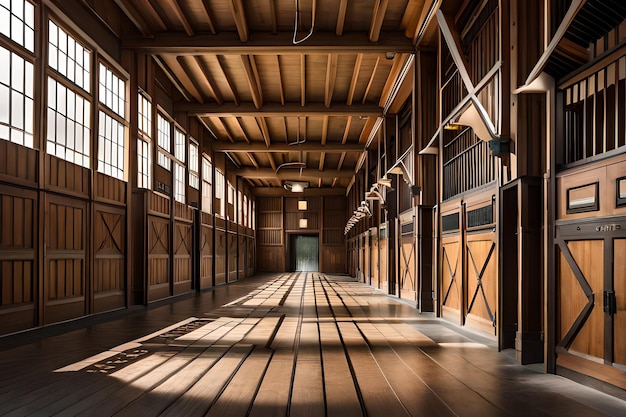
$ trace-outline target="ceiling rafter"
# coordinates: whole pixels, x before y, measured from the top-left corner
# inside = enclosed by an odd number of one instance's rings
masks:
[[[268,147],[265,143],[257,142],[249,143],[235,142],[231,143],[223,142],[214,142],[213,149],[218,152],[256,152],[279,153],[305,151],[309,152],[316,151],[322,151],[328,153],[357,152],[362,152],[365,150],[364,145],[360,144],[346,143],[339,143],[335,142],[322,145],[318,142],[309,141],[296,145],[291,145],[287,143],[273,143]]]
[[[281,72],[280,56],[279,55],[275,55],[277,68],[277,73],[279,84],[279,90],[281,102],[282,105],[285,105],[285,94],[284,89],[283,80]]]
[[[277,168],[277,167],[273,157],[271,153],[266,153],[267,156],[270,163],[270,165],[275,172]]]
[[[255,158],[253,154],[248,152],[246,154],[254,166],[258,169],[259,167],[259,165]]]
[[[173,32],[155,33],[154,37],[149,39],[142,37],[134,38],[130,37],[122,42],[122,47],[145,53],[188,55],[206,54],[237,55],[247,54],[253,49],[255,55],[295,54],[360,53],[384,53],[388,52],[405,53],[415,52],[415,48],[410,39],[406,38],[402,33],[381,31],[378,42],[373,43],[359,33],[348,33],[338,36],[333,33],[318,32],[306,42],[294,45],[291,32],[280,32],[276,34],[255,33],[253,38],[244,43],[234,33],[222,32],[215,35],[208,32],[198,33],[192,37]]]
[[[343,34],[343,30],[344,28],[347,9],[347,6],[348,0],[341,0],[339,7],[338,17],[337,21],[336,30],[336,35],[340,36]]]
[[[235,143],[234,137],[232,133],[228,127],[220,117],[216,117],[211,119],[213,121],[217,128],[221,128],[225,133],[227,138],[228,138],[231,143]]]
[[[352,116],[348,116],[347,118],[346,125],[344,132],[344,134],[342,140],[342,144],[346,144],[347,140],[349,136],[349,133],[352,121]]]
[[[190,82],[198,92],[199,96],[195,98],[201,103],[205,103],[203,91],[203,86],[201,85],[197,76],[198,72],[202,72],[200,68],[196,65],[196,61],[192,59],[188,62],[187,57],[177,57],[178,63],[182,69],[188,77]]]
[[[271,22],[272,32],[274,34],[278,33],[277,25],[276,10],[275,0],[269,0]]]
[[[239,105],[235,103],[225,103],[221,105],[210,103],[203,104],[183,102],[179,102],[175,104],[176,111],[182,111],[187,112],[191,115],[210,116],[261,116],[265,117],[308,116],[382,116],[384,110],[376,104],[354,104],[350,105],[340,104],[332,104],[328,108],[322,103],[308,103],[304,107],[297,103],[288,103],[284,106],[277,103],[270,103],[264,104],[260,109],[251,103],[243,103]]]
[[[267,168],[261,168],[257,169],[251,168],[241,168],[230,171],[242,177],[247,177],[261,179],[291,180],[300,178],[305,179],[311,179],[316,180],[320,178],[326,179],[339,178],[351,178],[354,174],[353,170],[330,170],[320,171],[317,169],[310,169],[306,168],[300,169],[281,169],[278,173],[274,170]]]
[[[202,9],[204,13],[205,18],[209,27],[210,32],[214,35],[216,34],[216,30],[214,22],[214,20],[211,13],[210,8],[209,0],[202,0],[202,5],[203,5]]]
[[[216,56],[219,69],[226,80],[232,94],[233,100],[236,106],[239,106],[240,102],[240,99],[233,81],[229,75],[224,69],[223,57],[219,56]]]
[[[370,90],[375,78],[376,74],[380,61],[380,57],[378,57],[369,80],[365,91],[363,96],[362,103],[365,103]]]
[[[239,117],[235,117],[234,119],[242,134],[242,136],[246,143],[247,144],[249,145],[250,143],[251,142],[249,137],[243,126]]]
[[[391,70],[383,88],[380,99],[379,104],[381,107],[385,105],[393,91],[396,79],[400,76],[406,61],[409,57],[408,54],[401,54],[395,56]]]
[[[149,25],[143,17],[137,10],[131,2],[127,0],[115,0],[115,2],[121,10],[122,10],[144,37],[152,37],[153,35]]]
[[[362,63],[363,57],[363,53],[356,54],[357,55],[349,88],[347,100],[347,105],[351,105],[353,101],[359,74]]]
[[[323,122],[322,130],[321,143],[322,145],[326,145],[327,136],[328,136],[329,119],[329,115],[324,115]]]
[[[369,33],[369,40],[372,42],[377,42],[379,39],[382,26],[385,16],[388,4],[388,0],[377,0],[374,9],[371,23]]]
[[[211,75],[206,65],[201,56],[195,56],[194,58],[197,66],[200,70],[206,79],[211,94],[218,105],[223,105],[223,99],[220,94],[212,79]]]
[[[262,92],[259,79],[258,78],[258,73],[255,62],[252,56],[242,55],[241,59],[245,72],[246,78],[248,82],[252,95],[254,104],[257,109],[260,109],[263,105],[263,101]]]
[[[283,123],[284,133],[285,142],[288,143],[289,141],[289,136],[287,118],[285,117],[282,118]]]
[[[249,29],[246,20],[245,15],[245,11],[243,5],[242,0],[232,0],[228,3],[232,14],[239,36],[241,42],[247,42],[249,35]]]
[[[338,58],[336,54],[329,54],[327,61],[327,67],[325,85],[325,103],[326,107],[330,107],[335,86],[337,75]]]
[[[270,149],[271,143],[271,138],[268,126],[267,125],[265,118],[257,116],[255,119],[259,127],[265,142],[266,147]]]
[[[184,86],[184,88],[194,99],[200,103],[204,103],[204,98],[196,86],[195,83],[189,75],[190,70],[186,63],[182,64],[179,60],[173,57],[162,57],[164,64],[168,67],[167,72],[179,83]]]
[[[322,171],[324,170],[325,160],[325,156],[326,156],[325,152],[322,152],[320,158],[319,166],[319,170]]]
[[[175,0],[171,2],[175,14],[177,18],[183,26],[187,35],[190,36],[194,36],[195,33],[190,23],[183,10],[179,5],[178,0]]]
[[[145,11],[149,14],[152,20],[151,21],[157,25],[156,31],[163,31],[167,30],[167,26],[165,22],[161,16],[158,9],[154,7],[154,6],[150,0],[139,0],[141,7],[138,7],[138,10]]]

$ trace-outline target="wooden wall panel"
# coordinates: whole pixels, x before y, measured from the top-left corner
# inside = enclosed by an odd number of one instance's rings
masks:
[[[174,287],[174,295],[190,291],[192,279],[192,260],[191,256],[193,243],[192,224],[175,221],[174,226],[175,233],[174,238],[174,257],[173,261],[174,271],[173,279]]]
[[[169,268],[170,236],[170,223],[168,219],[149,215],[147,219],[148,237],[148,271],[147,275],[148,283],[148,300],[153,301],[170,295],[170,272]]]
[[[345,246],[338,247],[326,246],[322,246],[321,251],[322,259],[321,270],[326,273],[345,273],[346,269],[346,250]]]
[[[238,262],[237,238],[237,234],[228,232],[227,235],[227,246],[228,254],[227,258],[228,268],[228,282],[232,282],[237,280]]]
[[[31,186],[36,186],[38,179],[38,151],[3,140],[0,143],[0,178],[14,183]]]
[[[252,276],[255,272],[255,241],[254,237],[247,237],[247,251],[246,255],[247,263],[246,267],[247,269],[247,276]]]
[[[215,285],[225,284],[226,280],[226,250],[227,252],[226,232],[221,229],[216,229],[215,232]]]
[[[73,195],[84,197],[88,197],[90,193],[89,184],[90,170],[50,155],[46,155],[45,160],[45,174],[46,188],[51,190],[58,191]]]
[[[244,235],[240,234],[238,237],[239,241],[238,252],[238,268],[239,278],[243,278],[247,276],[246,271],[246,262],[247,258],[246,254],[247,250],[247,239]]]
[[[285,257],[284,248],[280,246],[257,246],[257,267],[258,271],[267,272],[285,272]]]
[[[94,305],[93,312],[98,312],[125,307],[126,272],[125,272],[127,251],[126,246],[126,218],[124,209],[101,205],[95,205],[94,214],[94,233],[93,237],[94,259],[92,276],[93,282]]]
[[[0,313],[0,334],[10,333],[31,327],[36,324],[35,308],[36,280],[36,261],[37,205],[37,197],[36,193],[11,187],[0,186]]]
[[[379,265],[379,241],[377,231],[377,229],[373,228],[372,233],[370,249],[371,271],[370,269],[371,279],[371,285],[377,288],[381,287],[380,286]]]
[[[87,214],[87,203],[82,201],[48,195],[46,205],[45,233],[46,251],[44,274],[44,323],[52,323],[81,316],[86,313],[86,255],[87,251],[86,236]]]
[[[203,224],[202,227],[200,239],[200,254],[201,258],[200,263],[200,288],[203,289],[213,286],[213,227]]]
[[[616,296],[617,306],[617,313],[614,317],[614,336],[614,362],[623,366],[626,365],[626,337],[623,336],[626,335],[626,255],[626,239],[614,239],[614,253],[613,257],[614,261],[614,288]]]
[[[94,196],[94,200],[115,204],[125,204],[127,200],[126,191],[126,183],[115,178],[98,172],[95,173]]]

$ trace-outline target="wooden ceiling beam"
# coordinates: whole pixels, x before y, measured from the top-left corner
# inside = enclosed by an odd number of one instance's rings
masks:
[[[377,0],[373,11],[372,20],[370,27],[369,34],[369,40],[372,42],[377,42],[379,38],[387,8],[388,4],[388,0]]]
[[[257,152],[280,153],[304,151],[309,152],[341,153],[346,152],[364,152],[364,146],[360,144],[351,144],[329,143],[325,145],[315,142],[310,141],[295,145],[290,145],[286,143],[272,143],[269,147],[265,144],[260,142],[247,143],[237,142],[230,143],[224,142],[213,142],[213,150],[217,152],[231,152],[235,153],[248,152]]]
[[[357,56],[353,71],[348,93],[347,102],[348,105],[351,105],[353,101],[359,74],[362,63],[363,58],[363,54],[360,52]]]
[[[335,86],[337,75],[337,63],[338,59],[336,54],[329,54],[327,61],[327,67],[325,85],[325,103],[326,107],[330,107]]]
[[[296,54],[360,53],[376,54],[388,52],[405,53],[416,52],[412,42],[400,32],[388,32],[382,31],[377,42],[370,42],[368,38],[359,33],[347,33],[341,36],[330,33],[319,32],[302,44],[292,44],[292,32],[280,32],[276,34],[255,33],[253,38],[244,43],[232,33],[226,32],[215,35],[208,33],[197,33],[192,37],[173,32],[166,32],[155,34],[153,38],[129,38],[122,42],[122,47],[145,53],[187,55],[207,54],[236,55],[248,54],[252,52],[256,55]]]
[[[342,140],[342,145],[346,144],[347,140],[349,136],[350,129],[352,121],[352,116],[348,116],[344,133]]]
[[[150,0],[139,0],[140,5],[138,6],[138,10],[144,11],[148,13],[152,20],[148,19],[157,25],[156,31],[163,31],[167,30],[167,26],[158,9],[154,6]]]
[[[273,35],[278,33],[277,24],[276,9],[275,0],[269,0],[270,14],[272,31]]]
[[[380,57],[377,59],[368,83],[365,92],[363,96],[362,103],[365,103],[370,90],[375,78],[378,67],[380,63]]]
[[[246,178],[288,180],[296,180],[300,179],[311,180],[339,178],[351,178],[354,174],[353,170],[330,170],[320,171],[317,169],[281,169],[278,173],[274,170],[266,168],[253,169],[251,168],[241,168],[230,171],[234,174]]]
[[[210,92],[217,104],[219,105],[223,104],[223,99],[213,81],[208,69],[201,56],[195,56],[195,61],[200,70],[206,79]]]
[[[267,156],[270,163],[270,165],[275,172],[277,168],[277,167],[272,154],[270,153],[266,153]]]
[[[217,105],[210,103],[203,104],[183,102],[179,102],[175,104],[175,111],[187,112],[191,115],[204,116],[247,116],[278,117],[327,116],[382,116],[383,109],[375,104],[355,104],[351,105],[333,104],[328,108],[322,103],[308,103],[304,107],[297,103],[288,103],[284,106],[273,103],[264,104],[259,108],[250,103],[241,103],[239,106],[234,103],[226,103],[222,105]]]
[[[325,145],[326,143],[328,133],[329,119],[329,115],[325,115],[323,119],[322,133],[321,142],[322,145]]]
[[[251,162],[254,166],[254,167],[258,169],[259,167],[259,165],[254,156],[252,153],[248,153],[245,155],[247,155]]]
[[[234,118],[238,127],[242,134],[243,139],[245,140],[246,144],[250,144],[250,140],[248,136],[248,135],[244,129],[240,119],[239,117],[236,117]]]
[[[190,23],[183,10],[179,5],[178,0],[175,0],[171,2],[175,14],[177,18],[183,26],[187,35],[190,36],[194,36],[195,33]]]
[[[282,75],[281,72],[280,56],[276,54],[275,59],[276,57],[276,62],[277,68],[276,75],[278,76],[279,86],[279,90],[281,102],[282,105],[285,105],[285,94]]]
[[[271,147],[271,138],[270,134],[269,129],[265,120],[265,118],[261,117],[257,117],[255,118],[259,127],[265,142],[267,148]]]
[[[210,32],[214,35],[217,33],[216,30],[213,17],[212,17],[209,0],[202,0],[203,9],[206,20],[209,27]]]
[[[224,65],[222,57],[218,55],[216,57],[219,68],[223,76],[226,80],[232,94],[233,100],[236,106],[239,106],[240,102],[240,99],[235,86],[234,82],[228,74],[224,69]]]
[[[246,20],[245,16],[245,12],[242,0],[232,0],[228,3],[234,19],[239,36],[241,42],[247,42],[249,35],[249,29]]]
[[[242,55],[241,59],[244,69],[245,74],[251,91],[254,104],[257,109],[260,109],[263,105],[263,101],[262,92],[258,75],[258,71],[254,60],[252,56]]]
[[[192,65],[188,62],[186,57],[181,56],[177,58],[178,63],[189,79],[189,81],[194,87],[195,91],[190,90],[193,96],[201,103],[205,103],[204,97],[202,93],[202,87],[199,82],[196,76],[196,72],[201,70],[192,68]],[[190,61],[195,63],[194,59]]]
[[[146,21],[131,2],[127,0],[115,0],[115,2],[118,6],[129,19],[142,34],[145,37],[152,37],[153,35],[148,23]]]
[[[320,158],[319,166],[319,170],[322,171],[324,170],[325,158],[325,152],[322,152]]]
[[[216,127],[220,128],[225,131],[227,137],[231,143],[235,143],[234,137],[233,136],[229,129],[224,122],[220,117],[215,117],[217,118],[212,118],[211,121],[215,121]],[[212,144],[214,146],[220,143],[216,142]],[[216,129],[212,130],[215,132]]]
[[[339,8],[337,23],[336,28],[336,35],[341,36],[343,35],[343,32],[344,28],[347,9],[347,6],[348,0],[341,0],[341,2]]]

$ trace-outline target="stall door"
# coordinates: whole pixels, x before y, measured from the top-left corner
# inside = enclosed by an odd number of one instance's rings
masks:
[[[626,225],[587,223],[557,227],[557,268],[558,308],[557,333],[559,340],[557,351],[575,356],[578,363],[585,360],[589,360],[607,365],[626,366],[626,303]],[[626,376],[621,372],[620,385],[626,386]],[[559,363],[563,364],[569,358],[559,356]]]
[[[416,241],[414,231],[414,218],[410,217],[410,222],[401,225],[400,250],[400,275],[399,279],[400,287],[400,294],[401,298],[412,301],[417,301],[417,290],[416,267]]]

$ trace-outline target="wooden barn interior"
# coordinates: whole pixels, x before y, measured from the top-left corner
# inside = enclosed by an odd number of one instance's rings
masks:
[[[506,352],[520,365],[535,367],[626,398],[626,3],[613,0],[0,0],[0,345],[65,325],[119,317],[208,294],[262,276],[299,273],[353,281],[403,304],[416,314],[489,340],[492,352]]]

